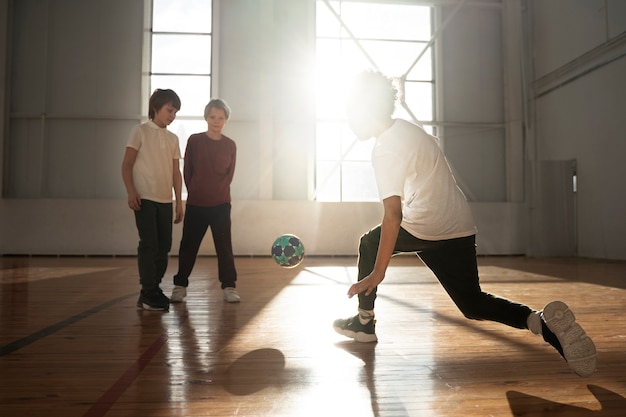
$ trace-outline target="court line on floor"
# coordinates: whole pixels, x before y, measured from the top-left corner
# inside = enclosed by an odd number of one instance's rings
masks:
[[[161,334],[137,360],[134,364],[129,367],[119,379],[99,398],[82,417],[97,417],[104,416],[117,401],[122,396],[143,370],[152,360],[169,339],[165,334]]]
[[[167,342],[169,337],[165,334],[161,334],[122,375],[90,408],[82,417],[103,417],[110,409],[128,389],[134,382],[146,367],[153,359]],[[186,313],[178,317],[179,327],[188,319],[189,315]]]
[[[0,357],[10,354],[33,343],[34,343],[77,322],[101,311],[113,305],[136,295],[136,292],[118,297],[109,301],[87,310],[60,322],[54,324],[22,338],[8,344],[0,347]]]

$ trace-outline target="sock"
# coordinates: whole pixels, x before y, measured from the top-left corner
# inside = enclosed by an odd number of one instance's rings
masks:
[[[527,327],[533,334],[538,335],[542,335],[542,325],[541,312],[539,311],[534,311],[528,316],[527,321]]]
[[[366,310],[358,308],[359,316],[359,320],[362,325],[364,325],[374,318],[374,310]]]
[[[544,320],[541,320],[542,330],[542,335],[544,340],[555,348],[564,359],[565,357],[562,347],[557,337],[547,326]]]

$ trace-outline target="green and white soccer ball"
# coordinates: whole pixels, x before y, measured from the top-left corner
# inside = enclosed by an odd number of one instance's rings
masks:
[[[297,236],[290,234],[285,234],[277,237],[272,246],[271,253],[274,260],[280,267],[291,268],[298,266],[303,260],[305,253],[305,249],[303,243]]]

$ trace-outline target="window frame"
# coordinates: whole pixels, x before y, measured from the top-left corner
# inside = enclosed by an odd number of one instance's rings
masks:
[[[316,21],[319,16],[319,6],[328,8],[337,20],[338,32],[334,37],[327,34],[320,35],[318,24],[316,23],[315,37],[316,41],[316,75],[320,73],[318,58],[320,40],[325,41],[332,40],[339,43],[338,50],[344,42],[355,44],[370,63],[369,68],[378,69],[378,65],[361,43],[387,42],[397,44],[413,43],[420,52],[413,63],[404,74],[385,74],[395,78],[399,85],[401,94],[400,100],[396,104],[396,117],[405,118],[421,125],[430,133],[435,133],[433,120],[436,120],[436,77],[434,33],[434,20],[435,8],[424,4],[412,5],[402,1],[384,1],[316,0]],[[350,159],[349,155],[353,146],[364,147],[353,137],[353,143],[347,147],[342,144],[350,133],[346,133],[347,120],[344,115],[332,117],[324,116],[320,118],[320,96],[318,88],[316,115],[316,141],[314,161],[314,199],[319,201],[346,202],[379,201],[372,170],[371,178],[367,183],[374,188],[374,194],[370,188],[360,197],[348,197],[348,190],[359,186],[345,184],[346,174],[344,170],[348,165],[355,164],[367,165],[371,171],[370,159]],[[386,6],[414,6],[428,9],[428,18],[429,22],[428,37],[412,39],[400,39],[369,37],[356,37],[342,18],[341,6],[345,3],[359,3]],[[339,156],[333,159],[320,158],[320,125],[329,123],[336,123],[338,133],[335,139],[339,144]],[[427,116],[418,121],[416,114],[423,118],[423,112],[414,110],[404,97],[404,86],[410,86],[414,89],[426,84],[431,88]],[[430,63],[428,70],[430,76],[426,78],[411,78],[411,74],[425,56]],[[321,165],[330,165],[334,163],[336,165],[325,174],[320,171]],[[332,191],[324,188],[329,180],[335,182]],[[330,73],[340,73],[340,70],[326,70]],[[368,145],[370,149],[369,154],[374,141],[370,140]],[[332,9],[332,4],[337,4],[338,9]]]
[[[202,0],[207,2],[211,11],[211,16],[209,20],[209,31],[172,30],[155,30],[155,0],[146,0],[150,7],[146,14],[147,22],[146,50],[145,64],[147,68],[144,84],[146,98],[143,102],[145,107],[144,115],[148,115],[148,99],[156,88],[172,88],[179,96],[182,102],[181,109],[178,113],[176,119],[168,128],[178,136],[181,155],[180,164],[181,172],[184,167],[184,157],[187,141],[190,135],[207,129],[203,113],[204,107],[212,96],[214,80],[213,67],[214,63],[215,31],[214,18],[216,11],[216,0]],[[154,37],[209,37],[209,64],[205,72],[195,70],[185,71],[158,72],[153,70],[154,61]],[[208,92],[207,96],[200,102],[194,104],[193,100],[184,99],[186,89],[178,89],[170,83],[155,84],[156,79],[177,78],[180,86],[181,80],[190,80],[194,86],[193,91],[197,92],[198,78],[209,84],[204,86]],[[185,201],[187,197],[186,185],[183,180],[182,191],[182,197]]]

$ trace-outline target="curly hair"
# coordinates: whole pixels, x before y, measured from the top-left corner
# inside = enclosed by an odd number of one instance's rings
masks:
[[[354,80],[352,94],[353,97],[359,97],[359,100],[365,100],[369,108],[377,114],[384,116],[391,116],[394,112],[396,102],[399,98],[399,91],[393,79],[390,78],[378,71],[370,70],[366,70],[357,74]]]

